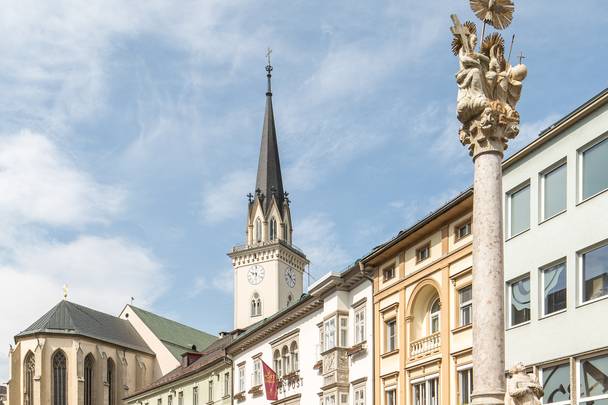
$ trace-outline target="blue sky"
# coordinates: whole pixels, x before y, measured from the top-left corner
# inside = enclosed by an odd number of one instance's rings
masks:
[[[210,332],[232,328],[232,270],[226,252],[243,241],[247,193],[253,190],[264,106],[266,47],[273,47],[273,93],[285,187],[291,193],[295,243],[309,255],[312,275],[339,270],[467,187],[472,181],[472,166],[465,149],[458,142],[455,109],[457,61],[450,51],[449,15],[456,11],[462,20],[473,19],[466,0],[415,1],[149,1],[91,0],[84,6],[68,1],[19,1],[6,3],[0,16],[0,248],[0,341],[6,343],[61,299],[63,283],[70,285],[70,300],[115,314],[134,296],[136,304]],[[522,135],[510,146],[514,151],[534,138],[541,130],[607,86],[608,10],[602,1],[519,0],[513,24],[503,33],[506,39],[517,33],[513,54],[524,52],[529,71],[519,109],[522,117]],[[0,350],[0,381],[8,378],[6,350]]]

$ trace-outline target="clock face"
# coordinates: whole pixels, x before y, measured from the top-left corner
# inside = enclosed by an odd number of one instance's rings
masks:
[[[296,275],[294,269],[288,266],[285,270],[285,281],[287,285],[291,288],[295,287],[296,281]]]
[[[257,285],[263,280],[265,271],[263,267],[260,265],[255,264],[257,265],[252,265],[249,269],[247,274],[248,282],[252,285]]]

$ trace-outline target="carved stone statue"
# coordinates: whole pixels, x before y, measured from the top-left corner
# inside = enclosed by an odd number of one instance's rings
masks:
[[[507,142],[519,133],[519,115],[515,108],[521,94],[522,82],[527,74],[527,68],[522,63],[512,67],[504,55],[504,39],[496,32],[484,38],[478,53],[477,48],[477,30],[475,24],[468,21],[462,26],[454,14],[452,51],[458,56],[460,69],[456,75],[456,81],[458,85],[457,116],[462,125],[459,134],[461,142],[469,147],[471,156],[488,151],[495,151],[501,153],[507,148]]]
[[[507,381],[507,388],[504,401],[505,405],[541,405],[540,399],[544,394],[543,389],[535,375],[525,373],[525,366],[521,363],[517,363],[510,371],[510,377]]]

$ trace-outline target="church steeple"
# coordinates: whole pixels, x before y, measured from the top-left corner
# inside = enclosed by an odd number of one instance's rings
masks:
[[[264,213],[267,214],[271,204],[273,196],[276,199],[277,205],[281,211],[285,197],[282,179],[275,123],[272,102],[271,73],[273,68],[270,62],[270,49],[267,54],[268,59],[268,63],[266,67],[268,85],[266,95],[266,102],[258,167],[256,183],[256,197],[260,197]]]

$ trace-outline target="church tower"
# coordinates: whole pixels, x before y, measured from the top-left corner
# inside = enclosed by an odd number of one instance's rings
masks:
[[[234,270],[234,316],[235,328],[244,328],[274,314],[290,305],[299,299],[303,292],[303,274],[308,261],[303,253],[292,244],[292,223],[288,196],[283,187],[272,102],[271,81],[272,66],[268,57],[266,102],[255,190],[254,194],[248,193],[248,205],[245,245],[235,246],[229,254]]]

